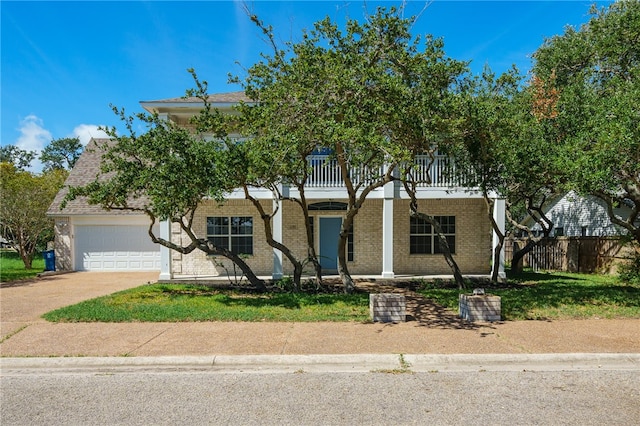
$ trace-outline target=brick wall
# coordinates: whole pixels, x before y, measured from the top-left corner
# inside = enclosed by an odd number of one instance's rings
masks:
[[[490,272],[491,249],[491,228],[486,213],[486,208],[483,199],[436,199],[419,201],[420,211],[434,215],[456,216],[456,251],[455,258],[464,274],[486,274]],[[348,263],[349,270],[353,275],[364,274],[379,275],[382,271],[382,221],[383,199],[368,199],[354,220],[354,261]],[[245,200],[229,200],[221,207],[214,201],[207,201],[198,209],[194,221],[194,230],[197,236],[206,236],[206,217],[211,216],[254,216],[254,254],[246,260],[257,275],[271,275],[273,266],[273,250],[265,241],[263,224],[252,204]],[[397,199],[394,203],[394,273],[399,274],[451,274],[450,269],[441,254],[425,255],[409,255],[409,201]],[[304,220],[299,206],[291,202],[284,202],[281,206],[283,214],[283,241],[300,260],[306,258],[306,241]],[[185,256],[172,252],[172,265],[174,273],[188,275],[225,275],[226,271],[215,263],[223,261],[231,271],[230,261],[208,256],[198,250]],[[319,238],[319,217],[343,216],[344,211],[313,211],[309,213],[314,217],[314,238],[317,250]],[[175,224],[171,234],[174,242],[186,241]],[[293,269],[289,261],[283,256],[284,275],[290,275]],[[272,200],[262,200],[267,213],[272,211]],[[305,272],[312,273],[312,265],[306,265]],[[329,200],[312,200],[316,202]]]
[[[382,256],[382,230],[381,226],[382,210],[382,200],[373,199],[366,201],[354,221],[354,244],[355,252],[353,261],[348,262],[349,271],[353,274],[381,274]],[[302,211],[299,206],[289,202],[283,205],[283,238],[285,245],[291,248],[299,259],[305,258],[307,249],[304,221]],[[344,211],[311,211],[310,215],[314,218],[314,243],[318,251],[319,231],[319,217],[340,217],[344,216]],[[284,262],[284,274],[292,274],[292,266],[285,257]],[[311,265],[307,265],[304,271],[312,273],[313,269]],[[314,203],[330,200],[313,200]],[[345,200],[332,200],[336,201],[347,201]]]
[[[54,236],[55,242],[54,246],[55,250],[55,262],[56,270],[65,271],[73,270],[72,260],[71,243],[71,229],[70,222],[68,217],[56,217],[54,224]]]
[[[253,230],[254,254],[245,260],[252,269],[256,275],[271,275],[273,267],[273,252],[270,246],[266,243],[263,223],[256,209],[248,200],[227,200],[221,207],[214,200],[207,200],[198,208],[194,217],[193,231],[197,237],[206,238],[207,231],[206,226],[206,217],[219,216],[253,216]],[[175,274],[190,275],[200,275],[211,276],[226,275],[227,271],[220,264],[224,265],[229,272],[233,272],[233,264],[224,257],[216,256],[209,256],[200,250],[196,250],[186,256],[172,250],[172,269]],[[182,234],[180,228],[173,224],[171,238],[173,242],[183,245],[189,245],[189,238]],[[272,206],[271,200],[263,200],[262,204],[267,212],[271,212]]]
[[[492,235],[490,223],[486,213],[486,207],[483,199],[479,198],[467,199],[446,199],[420,200],[418,205],[419,211],[436,216],[444,215],[456,217],[456,252],[454,257],[463,274],[490,274],[491,248]],[[451,269],[446,263],[442,254],[409,254],[409,243],[409,200],[396,200],[394,204],[394,273],[399,274],[451,274]]]

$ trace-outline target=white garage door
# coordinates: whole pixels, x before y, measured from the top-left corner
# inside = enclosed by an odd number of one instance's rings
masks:
[[[75,226],[75,269],[89,271],[153,271],[160,270],[160,252],[159,245],[153,243],[150,239],[147,226],[88,226]]]

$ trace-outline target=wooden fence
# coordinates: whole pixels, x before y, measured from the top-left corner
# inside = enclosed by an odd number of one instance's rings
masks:
[[[623,244],[619,237],[557,237],[555,238],[543,238],[523,259],[523,267],[529,267],[535,270],[549,270],[586,273],[599,272],[607,273],[614,272],[617,263],[623,259],[627,258],[633,249]],[[505,260],[511,264],[515,247],[524,247],[527,241],[523,239],[505,239]]]

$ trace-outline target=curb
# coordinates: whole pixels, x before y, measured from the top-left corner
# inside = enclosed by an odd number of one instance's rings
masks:
[[[0,370],[2,375],[15,374],[31,374],[40,372],[55,373],[80,373],[89,370],[93,372],[188,371],[227,373],[254,373],[361,372],[403,373],[418,372],[473,372],[496,371],[564,371],[617,370],[640,371],[640,353],[613,354],[609,353],[568,353],[564,354],[488,354],[478,355],[456,354],[452,355],[392,354],[314,355],[220,355],[189,357],[185,356],[145,357],[72,357],[50,358],[0,358]]]

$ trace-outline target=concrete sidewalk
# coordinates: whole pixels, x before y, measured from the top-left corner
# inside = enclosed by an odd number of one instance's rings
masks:
[[[527,321],[473,324],[461,321],[449,312],[428,313],[429,307],[407,305],[416,320],[395,324],[367,323],[256,323],[228,322],[178,323],[49,323],[39,317],[45,312],[90,298],[154,281],[158,274],[132,273],[92,273],[88,272],[53,276],[2,287],[0,291],[0,356],[5,357],[123,357],[246,356],[390,354],[524,354],[564,354],[583,353],[640,354],[640,319],[618,320]]]

